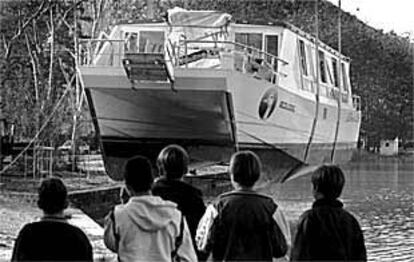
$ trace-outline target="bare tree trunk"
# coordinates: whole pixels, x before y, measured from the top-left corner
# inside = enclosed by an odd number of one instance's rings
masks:
[[[40,98],[39,92],[38,79],[38,72],[37,65],[35,57],[35,51],[32,49],[31,44],[29,38],[27,34],[25,34],[26,45],[27,47],[30,58],[30,60],[33,72],[32,72],[34,84],[35,94],[35,103],[37,104]]]
[[[55,52],[54,45],[54,39],[55,37],[53,13],[53,8],[52,6],[49,10],[50,26],[49,30],[50,32],[50,37],[48,43],[50,40],[50,58],[48,84],[46,99],[48,101],[50,98],[52,90],[53,73],[54,59],[54,50]]]
[[[39,88],[38,71],[38,61],[36,51],[31,46],[31,45],[28,34],[26,33],[25,32],[25,37],[27,49],[29,54],[32,67],[32,72],[34,84],[35,94],[35,132],[36,134],[39,130],[40,126],[40,112],[39,108],[40,92]],[[34,141],[33,146],[33,155],[32,164],[33,178],[36,174],[36,171],[37,161],[36,161],[38,141]]]
[[[91,38],[94,38],[96,34],[96,31],[98,26],[102,11],[105,5],[107,0],[97,0],[97,2],[94,6],[93,10],[93,14],[94,18],[92,23],[91,32]]]
[[[72,166],[72,171],[73,173],[76,169],[76,134],[77,122],[78,116],[77,118],[76,108],[75,111],[73,115],[73,122],[71,138],[72,144],[72,162],[71,160]]]
[[[72,105],[73,121],[72,132],[71,136],[72,146],[72,172],[74,172],[76,167],[76,132],[78,116],[77,108],[78,102],[78,80],[77,76],[78,60],[78,51],[77,30],[77,17],[76,10],[74,10],[73,14],[74,26],[73,41],[74,39],[75,60],[74,58],[75,64],[75,95],[74,104]],[[75,5],[76,7],[76,0],[74,0]]]

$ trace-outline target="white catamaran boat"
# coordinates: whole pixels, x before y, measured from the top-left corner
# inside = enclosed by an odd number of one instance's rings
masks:
[[[291,175],[304,165],[348,161],[356,148],[361,120],[358,97],[352,95],[349,77],[350,59],[296,27],[282,22],[269,25],[240,24],[232,23],[230,15],[213,11],[189,11],[175,7],[168,12],[168,22],[124,24],[116,25],[107,38],[101,38],[82,43],[80,62],[81,82],[85,88],[95,127],[99,135],[107,172],[113,179],[122,179],[122,167],[126,159],[137,154],[145,155],[154,160],[161,148],[168,144],[175,143],[185,147],[194,161],[228,162],[231,154],[236,150],[247,149],[253,150],[261,157],[266,177],[280,181]]]

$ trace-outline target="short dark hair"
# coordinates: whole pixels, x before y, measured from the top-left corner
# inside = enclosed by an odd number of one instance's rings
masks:
[[[252,187],[256,183],[260,176],[261,163],[259,158],[256,154],[251,151],[241,151],[232,155],[230,163],[230,168],[229,170],[232,176],[234,181],[243,186]]]
[[[57,178],[47,178],[42,181],[40,186],[38,190],[38,207],[48,214],[54,214],[62,211],[68,206],[67,193],[67,189],[61,179]]]
[[[338,166],[334,165],[323,165],[313,172],[311,179],[313,186],[315,192],[320,193],[326,198],[330,199],[334,199],[338,198],[341,194],[344,186],[345,180],[344,175],[342,171]]]
[[[136,156],[127,160],[125,167],[124,177],[126,186],[131,188],[136,192],[144,192],[150,190],[152,186],[154,178],[153,177],[152,167],[150,162],[147,157],[141,156]]]
[[[185,149],[178,145],[169,145],[161,150],[158,156],[157,161],[157,166],[161,175],[165,175],[168,178],[173,179],[180,178],[188,172],[189,157]]]

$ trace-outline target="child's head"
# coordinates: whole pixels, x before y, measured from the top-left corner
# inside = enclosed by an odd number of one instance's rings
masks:
[[[338,166],[332,165],[322,165],[313,173],[312,177],[313,191],[315,198],[321,198],[334,199],[338,198],[341,194],[345,181],[344,175],[342,171]]]
[[[38,201],[37,203],[39,208],[42,209],[45,214],[56,214],[63,211],[68,205],[67,195],[67,191],[66,187],[62,181],[58,178],[50,178],[43,180],[38,190]]]
[[[131,189],[136,193],[148,192],[151,188],[153,183],[153,177],[151,164],[149,160],[145,157],[141,156],[137,156],[130,158],[127,162],[125,166],[125,171],[124,175],[126,187],[130,191]]]
[[[243,187],[251,188],[256,183],[260,176],[260,171],[261,167],[260,160],[256,154],[250,151],[241,151],[234,154],[231,158],[230,165],[230,169],[229,169],[232,181]]]
[[[158,156],[157,161],[157,166],[159,170],[161,176],[164,176],[169,179],[179,179],[188,172],[189,157],[185,149],[178,145],[170,145],[161,150]]]

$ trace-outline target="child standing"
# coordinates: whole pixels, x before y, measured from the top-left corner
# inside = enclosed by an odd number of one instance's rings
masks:
[[[165,200],[171,201],[177,204],[177,208],[183,213],[187,221],[193,242],[194,243],[197,226],[205,211],[202,192],[197,188],[183,181],[183,177],[188,171],[189,157],[185,149],[178,145],[170,145],[161,150],[157,159],[157,166],[159,171],[160,177],[154,184],[152,188],[152,194],[160,197]],[[198,252],[197,255],[199,260],[206,260],[202,253]]]
[[[118,254],[118,261],[175,261],[174,259],[190,262],[197,261],[190,234],[185,218],[177,208],[176,204],[172,202],[163,200],[159,197],[151,195],[151,188],[153,183],[152,168],[148,159],[140,156],[136,156],[128,160],[124,173],[126,189],[130,197],[127,203],[116,206],[112,212],[108,215],[105,222],[104,243],[109,249]]]
[[[363,235],[360,227],[357,221],[352,214],[343,209],[343,203],[337,199],[341,194],[345,181],[343,173],[339,167],[332,165],[323,165],[316,170],[312,176],[313,193],[315,200],[311,210],[306,211],[301,217],[299,221],[298,230],[295,238],[291,257],[292,261],[298,261],[303,260],[307,261],[314,260],[319,261],[323,260],[336,261],[366,261],[367,259]]]
[[[54,177],[43,180],[38,191],[38,206],[43,212],[43,216],[40,221],[26,224],[19,234],[14,246],[12,261],[93,261],[92,247],[85,233],[79,228],[69,224],[66,216],[64,212],[68,205],[68,198],[67,189],[62,180]]]
[[[242,260],[255,261],[272,261],[272,258],[282,257],[286,255],[290,241],[290,234],[289,227],[280,209],[277,205],[271,198],[256,192],[253,188],[255,184],[260,178],[260,161],[256,154],[250,151],[240,151],[232,156],[230,163],[230,174],[231,180],[234,190],[220,195],[213,205],[208,206],[206,212],[200,222],[197,232],[196,240],[198,248],[208,253],[212,251],[213,261],[238,261]]]

